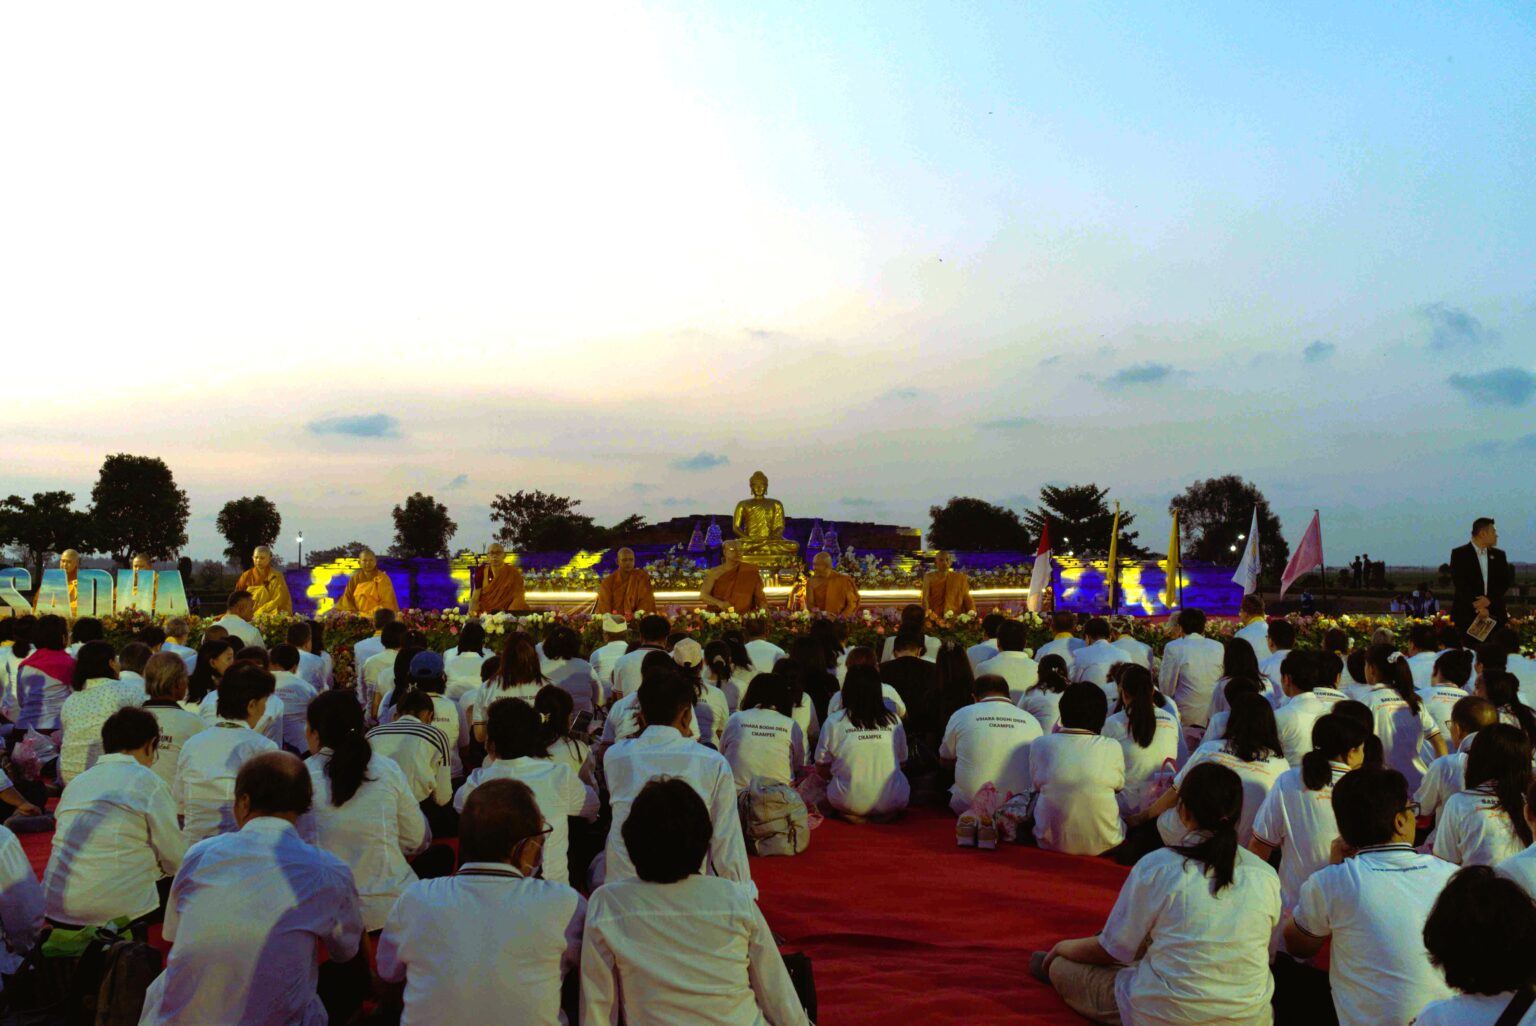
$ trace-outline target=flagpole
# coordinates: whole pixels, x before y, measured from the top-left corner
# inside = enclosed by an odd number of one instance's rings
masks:
[[[1325,558],[1321,564],[1322,590],[1324,601],[1326,601],[1327,581],[1327,572]],[[1325,551],[1322,546],[1321,535],[1320,510],[1314,508],[1314,515],[1318,525],[1318,539],[1320,556]]]

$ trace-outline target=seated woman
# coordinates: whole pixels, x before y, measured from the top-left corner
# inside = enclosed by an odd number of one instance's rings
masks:
[[[866,667],[849,668],[843,689],[844,709],[830,716],[822,728],[816,756],[818,771],[829,781],[826,798],[833,809],[851,821],[889,819],[906,810],[911,790],[902,768],[908,754],[906,734],[899,717],[883,701],[878,673]]]
[[[756,674],[751,661],[740,638],[732,640],[723,637],[710,642],[704,646],[705,665],[704,676],[706,683],[718,688],[725,697],[729,713],[737,711],[742,695]]]
[[[749,888],[721,877],[701,875],[714,830],[708,808],[686,780],[661,778],[648,782],[635,798],[622,827],[622,838],[638,878],[610,882],[594,891],[588,903],[581,958],[581,1021],[587,1023],[630,1023],[693,1022],[740,1026],[809,1026],[773,936]]]
[[[720,750],[732,767],[734,780],[739,789],[748,789],[756,776],[773,783],[793,784],[797,772],[805,762],[805,741],[799,725],[793,720],[788,687],[783,677],[765,673],[755,676],[742,697],[740,710],[729,717],[725,726]]]
[[[1087,681],[1069,685],[1059,698],[1060,730],[1032,741],[1029,757],[1032,787],[1038,794],[1034,812],[1034,836],[1041,849],[1096,856],[1118,846],[1126,838],[1116,794],[1125,787],[1125,758],[1120,742],[1100,735],[1107,713],[1107,699],[1101,686]]]
[[[101,729],[106,720],[120,709],[141,704],[140,685],[120,681],[116,652],[107,641],[94,640],[83,643],[77,655],[72,684],[74,692],[62,705],[59,713],[63,736],[59,760],[60,775],[66,784],[90,768],[102,754]]]
[[[1431,962],[1441,970],[1447,984],[1460,994],[1428,1003],[1415,1019],[1416,1026],[1495,1026],[1503,1021],[1528,1023],[1534,1018],[1529,1011],[1536,993],[1536,961],[1529,956],[1536,947],[1536,902],[1517,884],[1485,866],[1462,868],[1442,889],[1423,928],[1424,945]]]
[[[1243,676],[1235,676],[1226,679],[1218,685],[1217,693],[1222,699],[1222,708],[1220,712],[1213,713],[1201,738],[1202,743],[1223,739],[1226,735],[1226,725],[1230,717],[1230,704],[1233,697],[1240,694],[1266,695],[1262,679]]]
[[[1214,1023],[1265,1026],[1272,1022],[1273,979],[1269,965],[1268,942],[1280,916],[1279,882],[1273,868],[1238,844],[1237,827],[1243,803],[1243,783],[1231,769],[1207,762],[1194,767],[1186,776],[1176,812],[1184,828],[1187,844],[1151,852],[1132,868],[1103,930],[1096,936],[1058,942],[1049,952],[1035,952],[1030,961],[1031,974],[1056,989],[1068,1006],[1093,1023],[1117,1026],[1123,1021],[1195,1026]]]
[[[550,628],[543,642],[540,668],[548,683],[562,688],[569,693],[577,711],[591,713],[600,699],[590,663],[579,655],[580,638],[572,628],[560,624]]]
[[[1118,710],[1107,718],[1102,730],[1103,736],[1121,743],[1125,759],[1125,786],[1119,797],[1121,808],[1128,815],[1141,811],[1154,800],[1153,792],[1158,776],[1170,760],[1178,767],[1187,756],[1177,708],[1157,690],[1151,671],[1139,664],[1125,663],[1112,673],[1119,695]]]
[[[1062,696],[1070,683],[1066,660],[1060,655],[1048,654],[1039,661],[1037,685],[1030,688],[1018,701],[1017,705],[1034,716],[1047,736],[1054,732],[1060,719],[1059,707]]]
[[[1524,796],[1532,781],[1532,749],[1522,729],[1499,722],[1476,731],[1465,765],[1464,789],[1448,798],[1437,823],[1432,853],[1438,858],[1464,866],[1498,864],[1524,850],[1532,843],[1532,830],[1526,820]]]

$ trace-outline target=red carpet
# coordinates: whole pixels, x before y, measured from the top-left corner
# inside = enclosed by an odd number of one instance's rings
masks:
[[[812,957],[822,1023],[834,1026],[883,1026],[894,1021],[917,1023],[1083,1023],[1051,990],[1028,977],[1028,955],[1063,938],[1094,934],[1103,924],[1128,871],[1106,860],[1066,856],[1009,844],[991,852],[956,847],[953,816],[942,810],[916,809],[896,825],[856,825],[829,820],[814,832],[808,851],[792,858],[753,858],[752,869],[765,915],[787,951],[802,950]]]

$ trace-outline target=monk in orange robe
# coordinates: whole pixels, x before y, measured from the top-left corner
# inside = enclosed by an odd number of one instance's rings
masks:
[[[78,573],[80,565],[80,555],[76,550],[68,549],[59,554],[60,568],[64,570],[67,578],[70,613],[71,619],[78,614]]]
[[[951,558],[947,552],[938,552],[935,561],[935,570],[924,578],[921,591],[921,604],[930,617],[941,619],[950,614],[956,615],[975,611],[975,603],[971,596],[969,581],[965,574],[951,569]]]
[[[837,572],[833,569],[831,554],[821,551],[814,559],[812,571],[807,580],[805,591],[805,608],[811,611],[822,611],[834,616],[849,616],[858,612],[860,599],[855,582],[849,575]]]
[[[351,577],[341,598],[336,605],[338,609],[357,613],[364,616],[371,616],[381,608],[399,612],[399,605],[391,581],[385,573],[378,569],[376,557],[372,551],[365,549],[359,555],[359,569]]]
[[[700,600],[707,607],[723,611],[733,610],[739,614],[765,609],[767,604],[759,567],[741,561],[741,548],[739,542],[729,541],[722,546],[723,563],[705,574],[700,591]]]
[[[255,606],[254,615],[292,613],[292,600],[284,576],[272,567],[272,551],[266,546],[258,546],[253,553],[253,567],[243,572],[237,582],[237,589],[251,592]]]
[[[598,614],[613,613],[631,619],[637,611],[656,612],[657,604],[651,579],[645,571],[636,568],[634,552],[628,548],[621,548],[617,553],[618,568],[600,582],[594,612]]]
[[[481,567],[481,579],[479,588],[474,594],[471,606],[471,613],[514,612],[524,612],[530,609],[526,600],[526,587],[522,572],[516,565],[507,563],[504,546],[494,543],[487,548],[488,561]]]

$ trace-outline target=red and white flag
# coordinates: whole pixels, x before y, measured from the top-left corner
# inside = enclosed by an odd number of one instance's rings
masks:
[[[1279,595],[1283,597],[1291,584],[1301,577],[1313,571],[1324,564],[1320,525],[1320,513],[1315,511],[1314,516],[1296,550],[1292,555],[1282,575]]]
[[[1042,526],[1042,533],[1030,580],[1030,588],[1027,604],[1029,610],[1038,613],[1043,609],[1043,596],[1050,583],[1052,571],[1051,566],[1051,548],[1049,538],[1049,525],[1047,520]]]

